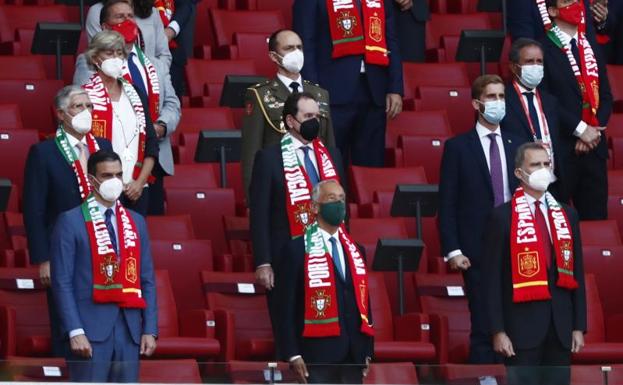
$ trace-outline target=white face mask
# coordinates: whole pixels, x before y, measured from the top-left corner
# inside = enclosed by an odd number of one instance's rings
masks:
[[[112,58],[106,59],[101,63],[100,67],[103,73],[110,77],[117,79],[121,77],[123,73],[123,70],[125,62],[122,58],[114,57],[116,58]]]
[[[302,51],[298,49],[289,52],[282,57],[282,66],[288,71],[292,73],[299,73],[303,67],[304,63],[304,55]]]
[[[483,103],[485,108],[485,110],[482,114],[485,120],[491,124],[498,125],[505,116],[505,100],[495,100],[493,101],[487,101]]]
[[[91,131],[92,123],[92,116],[89,110],[85,109],[72,117],[71,122],[73,129],[80,134],[86,134]]]
[[[543,192],[546,191],[548,187],[552,181],[552,173],[549,168],[545,167],[546,168],[541,168],[529,174],[521,168],[521,170],[524,174],[524,175],[528,176],[528,184],[532,189]]]
[[[537,65],[527,65],[521,66],[521,83],[525,86],[532,89],[536,88],[542,80],[544,75],[544,70],[543,65],[535,64]]]
[[[111,178],[104,181],[100,183],[98,190],[101,197],[108,202],[115,202],[120,196],[123,190],[123,183],[120,178]]]

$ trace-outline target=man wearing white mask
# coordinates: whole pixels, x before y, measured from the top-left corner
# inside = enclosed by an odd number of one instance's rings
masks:
[[[542,47],[539,42],[525,38],[520,38],[513,43],[509,55],[510,62],[509,67],[512,74],[512,81],[507,84],[506,105],[506,115],[500,124],[503,132],[509,132],[523,138],[523,142],[537,142],[542,143],[549,153],[553,163],[554,172],[557,179],[549,189],[557,200],[567,203],[569,198],[563,184],[565,180],[563,173],[567,154],[561,148],[559,133],[558,102],[552,95],[538,88],[543,78],[544,70],[544,60]]]
[[[285,101],[292,92],[310,92],[318,101],[320,112],[320,130],[318,135],[325,145],[331,147],[335,146],[335,142],[330,114],[329,101],[329,93],[318,85],[302,79],[300,72],[304,64],[303,46],[300,38],[294,31],[282,29],[273,33],[268,40],[268,57],[277,65],[277,73],[274,78],[263,83],[258,84],[248,89],[245,98],[245,114],[243,119],[242,136],[242,151],[241,158],[245,191],[248,196],[255,155],[257,151],[269,145],[278,143],[287,131],[282,118],[282,112]]]
[[[91,154],[99,149],[112,150],[111,144],[108,140],[94,137],[90,132],[93,106],[86,92],[78,86],[66,86],[58,92],[55,99],[56,112],[59,123],[55,137],[32,146],[28,155],[25,171],[23,198],[24,220],[29,249],[30,263],[39,266],[41,283],[48,288],[50,284],[50,237],[53,226],[58,216],[63,212],[81,204],[89,193],[91,187],[88,183],[86,177],[87,160]],[[48,298],[53,354],[58,357],[63,355],[63,337],[60,332],[58,315],[52,301],[51,291],[48,289]]]
[[[60,316],[63,333],[68,337],[66,357],[72,382],[139,382],[139,355],[150,356],[155,349],[158,332],[155,277],[146,223],[142,216],[124,207],[119,199],[124,187],[122,180],[123,172],[121,160],[115,152],[100,150],[91,155],[87,165],[88,180],[93,188],[83,203],[59,216],[51,237],[52,282],[55,302]]]
[[[515,160],[514,176],[519,180],[520,186],[515,190],[511,201],[493,210],[485,235],[483,254],[483,280],[485,284],[489,332],[492,337],[494,350],[503,356],[508,369],[508,381],[509,385],[538,384],[566,385],[570,383],[571,354],[580,351],[584,344],[583,334],[587,328],[586,305],[581,239],[578,215],[574,209],[557,201],[547,190],[552,178],[551,160],[548,153],[540,143],[528,142],[519,147]]]
[[[512,176],[513,168],[512,160],[521,139],[507,132],[502,132],[499,125],[505,114],[505,89],[502,79],[496,75],[483,75],[476,79],[472,86],[472,106],[478,113],[478,119],[474,129],[446,141],[441,165],[439,228],[443,256],[453,270],[459,270],[463,273],[471,316],[471,324],[469,362],[476,364],[490,364],[496,361],[488,332],[481,276],[482,266],[482,240],[488,215],[493,208],[509,200],[517,182]]]

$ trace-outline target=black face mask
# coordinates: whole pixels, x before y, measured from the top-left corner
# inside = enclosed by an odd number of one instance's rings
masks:
[[[312,140],[316,139],[319,133],[320,126],[319,119],[313,118],[305,121],[300,124],[300,133],[303,138],[308,141],[312,141]]]

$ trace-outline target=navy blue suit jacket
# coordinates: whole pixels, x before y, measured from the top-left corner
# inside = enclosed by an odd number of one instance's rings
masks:
[[[81,208],[79,206],[60,215],[54,228],[51,241],[51,273],[53,293],[65,334],[79,328],[83,328],[89,341],[104,341],[110,336],[120,311],[124,312],[124,317],[134,343],[139,344],[142,333],[157,335],[157,308],[155,278],[146,223],[142,216],[128,209],[136,225],[140,243],[140,279],[142,295],[148,306],[144,309],[121,309],[116,303],[93,303],[93,281],[92,260],[90,242]]]
[[[25,169],[23,200],[24,221],[28,243],[31,264],[38,264],[49,261],[50,236],[56,219],[61,213],[77,206],[82,203],[77,180],[72,167],[66,161],[53,139],[33,145],[29,152]],[[97,142],[102,150],[113,151],[112,146],[108,140],[96,137]]]
[[[440,199],[439,204],[439,227],[442,251],[444,257],[453,250],[460,249],[470,260],[473,267],[479,267],[482,248],[482,241],[489,214],[494,207],[494,198],[489,169],[477,131],[474,129],[446,141],[441,166],[441,176],[439,188]],[[517,148],[523,142],[520,138],[503,131],[502,135],[507,163],[508,178],[511,195],[519,183],[514,175],[514,159]]]
[[[326,0],[295,0],[293,7],[293,19],[294,29],[300,36],[304,45],[305,64],[302,70],[303,78],[319,84],[324,88],[328,90],[331,98],[331,104],[340,105],[352,103],[356,98],[357,85],[361,76],[360,71],[363,55],[348,56],[335,59],[332,58],[332,44]],[[384,106],[386,94],[390,93],[403,94],[403,82],[401,61],[394,17],[393,0],[384,0],[387,48],[389,52],[390,63],[388,67],[366,64],[366,77],[370,88],[374,103],[379,106]]]
[[[283,335],[278,339],[281,343],[280,352],[285,360],[300,354],[308,364],[329,363],[340,363],[350,358],[355,364],[363,364],[366,357],[373,357],[373,338],[360,332],[361,319],[355,296],[349,267],[345,268],[345,280],[341,279],[334,264],[333,266],[336,284],[336,298],[331,300],[338,304],[339,314],[340,335],[335,337],[313,338],[303,338],[304,320],[304,313],[307,305],[304,300],[304,258],[305,254],[303,236],[289,242],[284,250],[284,257],[281,268],[282,274],[278,276],[280,288],[279,293],[281,312],[278,330]],[[365,261],[365,253],[363,247],[359,248]],[[345,264],[350,263],[345,253]],[[372,323],[372,314],[370,309],[370,320]]]

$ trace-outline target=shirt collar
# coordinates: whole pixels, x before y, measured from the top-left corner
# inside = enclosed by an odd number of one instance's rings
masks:
[[[490,134],[492,133],[496,133],[497,135],[501,136],[501,130],[499,126],[493,132],[487,128],[483,126],[480,122],[477,121],[476,125],[476,129],[479,137],[482,138],[486,137]]]
[[[517,84],[519,88],[521,94],[526,93],[535,93],[536,89],[528,89],[523,86],[519,80],[517,80]]]
[[[570,35],[561,29],[562,35],[561,33],[561,37],[564,39],[561,42],[564,46],[569,45],[572,39],[575,39],[577,45],[578,38],[578,34],[577,29],[574,35]]]
[[[313,149],[313,142],[309,142],[307,145],[303,144],[300,140],[293,135],[291,135],[291,138],[295,149],[300,149],[300,148],[305,146],[310,148]]]
[[[65,131],[66,136],[70,146],[72,148],[76,147],[78,143],[82,143],[86,145],[87,144],[86,140],[86,136],[85,136],[80,140],[79,140],[75,137],[69,133]]]
[[[106,211],[109,207],[104,206],[104,205],[97,201],[98,207],[103,217],[104,216],[105,218],[105,213]],[[116,216],[116,201],[110,208],[113,212],[113,216]]]
[[[319,227],[319,229],[321,233],[326,244],[329,244],[330,242],[330,238],[335,238],[339,240],[338,235],[338,231],[337,231],[333,234],[328,233],[327,231]]]
[[[291,79],[281,74],[277,73],[277,76],[280,81],[285,85],[288,90],[291,90],[290,85],[293,81],[298,83],[300,88],[299,91],[300,92],[304,91],[303,90],[303,82],[302,77],[299,73],[299,75],[298,79],[294,80]]]
[[[531,207],[534,206],[535,202],[537,201],[537,199],[527,193],[525,193],[526,200]],[[539,198],[538,201],[545,207],[547,207],[545,199],[545,195],[544,193],[540,199]]]

